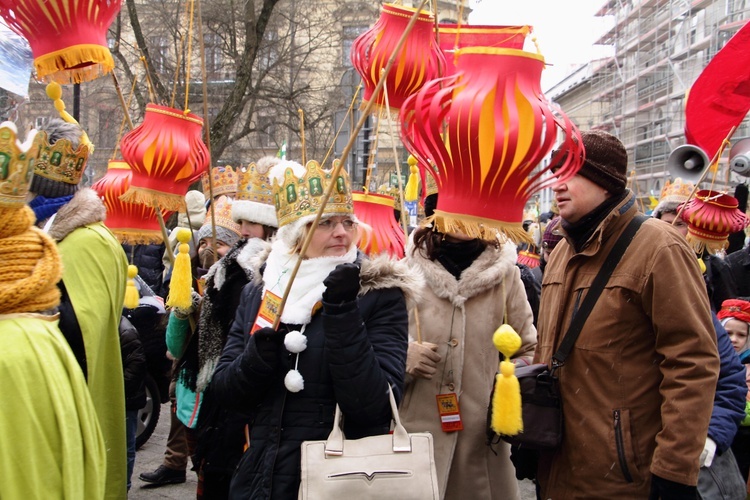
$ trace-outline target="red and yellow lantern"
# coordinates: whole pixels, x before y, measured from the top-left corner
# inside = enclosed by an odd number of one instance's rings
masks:
[[[694,197],[684,205],[680,217],[687,222],[688,228],[687,241],[699,255],[705,250],[711,253],[715,253],[727,247],[729,234],[740,231],[747,227],[750,221],[746,215],[738,209],[738,200],[730,195],[710,190],[699,190]]]
[[[420,11],[415,25],[408,35],[390,71],[387,75],[385,84],[390,107],[398,109],[407,97],[419,90],[424,83],[439,75],[439,68],[446,63],[434,35],[434,16],[427,11]],[[377,106],[385,106],[384,92],[374,97],[372,94],[381,77],[381,72],[386,66],[409,22],[416,9],[394,4],[384,4],[379,19],[372,28],[358,37],[353,43],[351,51],[351,59],[353,65],[362,78],[364,87],[363,100],[368,102],[375,97]]]
[[[120,9],[121,0],[0,0],[0,13],[10,28],[27,39],[32,50],[37,78],[45,82],[56,82],[61,84],[86,82],[108,73],[114,69],[114,61],[108,47],[106,35],[110,25]]]
[[[507,48],[522,50],[527,36],[532,32],[533,28],[527,25],[515,26],[470,25],[444,24],[440,23],[438,27],[439,39],[439,46],[445,57],[446,63],[446,68],[444,72],[446,76],[455,73],[455,50],[471,47]]]
[[[362,251],[371,256],[386,253],[393,258],[400,259],[404,257],[405,239],[404,231],[394,217],[394,198],[386,195],[353,192],[352,196],[354,213],[358,219],[369,227],[364,227],[360,234],[358,246]]]
[[[134,244],[161,244],[163,240],[161,230],[155,210],[151,206],[123,202],[120,198],[130,187],[132,172],[130,167],[126,162],[119,160],[111,160],[108,165],[108,170],[104,177],[91,186],[96,191],[102,199],[107,210],[106,226],[114,233],[121,243]],[[163,219],[169,218],[170,212],[162,211]]]
[[[541,55],[514,49],[475,47],[458,50],[458,70],[455,75],[431,81],[405,102],[400,115],[402,140],[421,163],[431,170],[439,192],[438,204],[434,219],[440,232],[455,231],[491,240],[500,231],[515,241],[529,241],[529,236],[522,228],[523,212],[526,202],[533,193],[551,185],[558,179],[566,180],[573,176],[582,165],[584,153],[579,132],[565,114],[544,97],[540,84],[544,61]],[[561,161],[545,166],[543,161],[557,143],[559,131],[566,137],[557,148]],[[545,175],[552,166],[556,167],[556,176]]]
[[[121,200],[131,203],[142,203],[151,206],[156,202],[163,210],[178,211],[184,205],[184,197],[191,183],[197,180],[206,169],[210,162],[209,152],[201,137],[203,120],[198,116],[172,108],[148,103],[143,123],[125,135],[121,141],[122,156],[132,169],[132,178],[130,187]]]

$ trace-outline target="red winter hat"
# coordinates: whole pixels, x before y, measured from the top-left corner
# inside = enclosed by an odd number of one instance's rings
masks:
[[[721,310],[717,314],[718,319],[722,320],[726,318],[733,318],[750,324],[750,302],[739,299],[728,299],[723,301]]]

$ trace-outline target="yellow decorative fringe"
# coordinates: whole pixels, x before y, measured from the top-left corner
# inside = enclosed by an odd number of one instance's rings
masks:
[[[170,286],[170,290],[167,302],[169,307],[189,308],[192,303],[192,276],[188,242],[191,237],[190,229],[180,228],[177,233],[177,239],[180,243],[178,249],[178,253],[175,259]]]
[[[92,44],[80,44],[42,55],[34,60],[37,78],[46,82],[56,82],[61,84],[80,83],[90,81],[107,74],[114,69],[114,61],[108,47]]]
[[[696,254],[701,255],[705,251],[711,254],[715,254],[725,249],[728,245],[728,235],[720,240],[709,236],[702,238],[694,233],[698,230],[689,230],[686,239],[689,245],[692,247]]]
[[[521,402],[520,385],[515,373],[515,365],[508,360],[521,347],[521,338],[509,324],[502,324],[493,335],[493,342],[495,346],[505,357],[500,363],[499,372],[496,377],[492,401],[491,429],[499,435],[515,435],[523,430],[523,423],[521,411]]]
[[[523,230],[522,222],[507,222],[461,214],[454,214],[436,210],[433,216],[426,219],[423,224],[427,225],[433,222],[441,233],[461,233],[474,238],[478,238],[489,241],[495,241],[499,234],[517,244],[522,243],[533,243],[533,239],[529,233]]]
[[[129,309],[133,309],[137,307],[139,303],[139,293],[135,285],[134,279],[137,275],[138,271],[137,267],[134,265],[128,265],[128,276],[126,289],[125,294],[124,303],[124,307]]]
[[[121,243],[132,245],[145,244],[152,244],[159,245],[163,243],[163,238],[160,232],[155,230],[125,229],[127,228],[109,228],[112,232]]]
[[[405,188],[404,189],[404,197],[405,201],[413,202],[417,200],[419,195],[419,178],[416,158],[411,154],[408,159],[408,163],[410,167],[410,174]]]
[[[125,193],[118,198],[125,203],[143,204],[149,206],[153,206],[155,201],[160,208],[169,211],[179,211],[184,205],[184,199],[182,195],[168,193],[146,188],[135,187],[131,185]]]

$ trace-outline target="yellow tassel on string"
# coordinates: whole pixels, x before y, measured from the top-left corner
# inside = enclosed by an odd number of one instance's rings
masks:
[[[128,276],[124,301],[124,307],[130,309],[134,309],[138,307],[139,301],[139,293],[136,287],[134,278],[137,276],[138,268],[134,265],[128,265]]]
[[[515,373],[515,365],[509,359],[521,347],[521,338],[510,325],[504,324],[493,333],[493,342],[495,346],[505,357],[500,363],[499,372],[496,376],[494,391],[492,397],[492,406],[491,427],[493,431],[499,435],[515,435],[523,430],[523,424],[521,412],[521,402],[520,385]]]
[[[407,161],[410,167],[410,173],[407,184],[404,189],[404,197],[405,201],[413,202],[417,200],[419,195],[419,178],[416,158],[412,155],[410,155]]]
[[[191,291],[192,293],[192,276],[188,242],[191,237],[190,229],[180,228],[177,233],[177,240],[179,241],[178,252],[174,263],[170,285],[170,290],[167,302],[167,305],[171,307],[189,308],[192,303]]]

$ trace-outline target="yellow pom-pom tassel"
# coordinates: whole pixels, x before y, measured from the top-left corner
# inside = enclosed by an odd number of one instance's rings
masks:
[[[416,158],[412,155],[410,155],[407,161],[410,167],[410,174],[404,192],[404,200],[411,202],[418,200],[419,190],[419,178]]]
[[[137,276],[138,270],[135,265],[128,265],[128,276],[124,301],[124,307],[130,309],[138,308],[139,300],[139,293],[136,287],[134,278]]]
[[[504,324],[493,333],[493,345],[505,356],[505,360],[500,361],[499,372],[496,376],[492,400],[491,429],[499,435],[515,435],[523,430],[523,424],[521,412],[521,402],[520,385],[515,373],[515,365],[509,359],[521,347],[521,338],[510,325]]]
[[[707,268],[704,261],[700,258],[697,258],[697,261],[702,274],[705,274],[707,270]]]
[[[182,228],[177,233],[177,239],[180,243],[178,247],[178,253],[175,259],[170,285],[170,290],[167,302],[167,305],[171,307],[188,308],[192,303],[192,276],[188,242],[191,237],[190,229]]]

